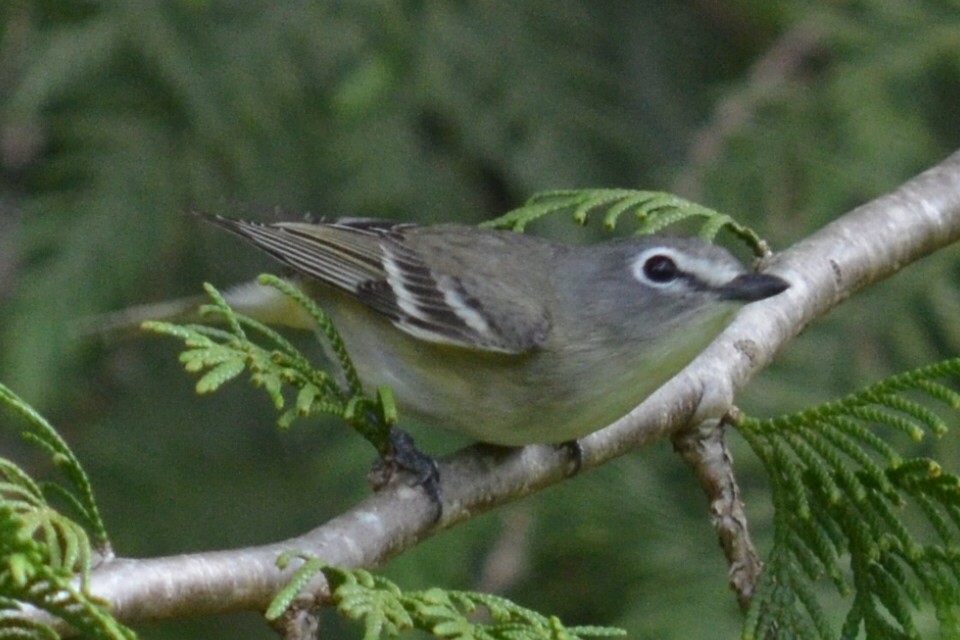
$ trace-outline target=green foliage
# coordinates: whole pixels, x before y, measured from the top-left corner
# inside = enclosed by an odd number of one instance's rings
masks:
[[[88,638],[118,640],[134,638],[134,634],[111,617],[100,604],[86,592],[93,550],[84,525],[92,532],[100,555],[108,557],[112,554],[86,475],[65,442],[41,416],[4,386],[0,384],[0,404],[25,419],[30,429],[22,433],[26,440],[39,446],[65,474],[72,485],[72,489],[53,483],[38,483],[12,461],[0,457],[0,638],[58,638],[57,633],[47,625],[23,618],[20,607],[30,605],[61,619]],[[78,514],[83,524],[70,520],[47,503],[45,494],[52,494],[63,500]],[[72,583],[78,575],[81,585],[79,589]]]
[[[29,427],[20,434],[27,441],[43,450],[57,468],[61,470],[72,488],[52,482],[36,484],[13,463],[5,459],[0,459],[0,472],[5,480],[0,486],[14,511],[24,514],[43,512],[43,516],[30,518],[34,530],[45,532],[47,546],[56,547],[59,539],[65,542],[62,568],[87,571],[90,546],[83,528],[91,531],[94,547],[104,556],[112,553],[106,531],[94,498],[90,481],[73,452],[63,439],[43,417],[5,386],[0,383],[0,404],[23,419]],[[46,519],[55,515],[43,496],[51,493],[68,504],[81,524],[71,523],[59,516],[48,524]]]
[[[549,617],[519,606],[504,598],[476,592],[442,590],[438,588],[404,593],[395,583],[362,569],[347,570],[323,565],[316,558],[290,553],[281,557],[278,562],[282,569],[295,557],[305,561],[286,588],[276,597],[267,614],[267,619],[277,619],[290,604],[300,588],[319,572],[323,573],[330,588],[330,598],[342,615],[364,625],[364,640],[398,636],[408,630],[421,630],[438,637],[465,640],[576,640],[585,638],[626,636],[626,632],[616,628],[588,626],[566,627],[554,616]],[[492,622],[478,622],[476,614],[481,607]]]
[[[590,189],[553,191],[536,194],[526,201],[524,205],[482,225],[493,228],[508,228],[520,232],[531,222],[550,214],[565,211],[572,211],[575,222],[586,225],[589,215],[603,209],[603,226],[607,229],[614,229],[621,215],[631,213],[641,223],[637,233],[652,234],[691,218],[704,218],[699,234],[705,241],[712,242],[723,228],[728,228],[748,245],[759,258],[770,254],[769,246],[751,229],[738,223],[730,216],[668,193],[622,189]]]
[[[355,370],[336,328],[314,301],[288,282],[271,275],[261,275],[260,284],[272,286],[291,298],[310,314],[327,342],[339,368],[339,380],[332,375],[311,365],[292,343],[264,324],[235,312],[212,285],[206,284],[205,289],[214,302],[201,308],[202,315],[224,321],[227,330],[198,324],[179,325],[163,322],[144,322],[143,328],[183,340],[187,347],[179,356],[187,372],[205,372],[195,385],[199,394],[211,393],[249,369],[252,382],[265,390],[280,414],[277,425],[286,429],[298,418],[327,414],[343,419],[363,436],[382,454],[389,449],[389,428],[396,418],[396,409],[389,391],[381,390],[376,401],[365,396]],[[248,339],[247,330],[257,333],[271,345],[268,349]],[[287,387],[294,389],[297,395],[292,403],[283,395]]]
[[[534,191],[597,184],[672,190],[722,211],[732,211],[781,248],[933,163],[960,144],[960,54],[956,0],[869,3],[822,0],[704,2],[537,0],[522,2],[267,2],[255,0],[190,0],[179,2],[48,2],[0,1],[0,316],[0,375],[49,415],[68,415],[92,476],[124,479],[97,483],[104,503],[123,507],[110,530],[145,554],[220,544],[228,530],[255,537],[305,523],[301,485],[322,449],[326,474],[337,488],[314,508],[335,510],[351,500],[357,441],[346,434],[297,432],[294,448],[261,431],[257,400],[237,395],[196,408],[178,376],[165,375],[169,354],[149,343],[112,345],[108,354],[71,341],[66,326],[80,317],[195,290],[198,281],[236,282],[263,268],[255,256],[206,234],[178,211],[188,207],[269,211],[276,205],[319,213],[472,222],[506,211]],[[643,636],[701,638],[737,624],[735,608],[713,605],[722,568],[713,559],[699,491],[667,451],[653,450],[534,499],[530,554],[539,566],[514,586],[528,600],[550,598],[565,617],[584,617],[599,607]],[[849,392],[885,375],[960,353],[960,252],[946,251],[863,293],[812,326],[738,400],[754,414],[772,415]],[[396,577],[468,582],[493,543],[493,525],[483,535],[459,529],[449,533]],[[236,419],[196,431],[179,419],[219,407]],[[206,631],[152,628],[155,637],[217,637],[228,622],[218,618]],[[737,464],[746,491],[759,491],[763,470],[745,454]],[[942,461],[960,459],[954,438],[919,445]],[[179,498],[167,509],[140,504],[142,487]],[[263,515],[236,527],[223,527],[238,502]],[[763,509],[750,524],[762,540],[769,534]],[[296,472],[277,474],[278,460],[299,465]],[[257,637],[258,629],[240,626],[233,637]],[[244,482],[223,480],[236,463]],[[621,546],[641,529],[643,543]],[[196,461],[201,455],[217,455],[218,465]],[[151,459],[129,462],[149,446]],[[198,455],[182,451],[188,437]],[[758,492],[749,504],[768,503]]]
[[[942,381],[960,378],[960,359],[953,359],[889,378],[842,400],[769,421],[745,419],[737,426],[766,467],[773,493],[775,538],[751,606],[743,635],[747,640],[776,637],[837,638],[837,633],[822,602],[826,584],[842,596],[852,596],[839,636],[854,639],[862,630],[870,638],[920,638],[927,627],[938,627],[943,638],[960,635],[960,476],[944,472],[938,463],[926,457],[903,458],[889,442],[891,435],[902,433],[914,442],[929,434],[941,436],[948,424],[929,404],[960,411],[960,394]],[[907,518],[909,508],[917,513]]]

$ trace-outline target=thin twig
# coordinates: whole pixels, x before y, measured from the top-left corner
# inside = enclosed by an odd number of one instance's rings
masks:
[[[674,434],[672,440],[676,451],[695,472],[700,483],[710,502],[710,516],[728,563],[729,585],[736,595],[742,610],[748,607],[762,567],[749,533],[747,520],[733,468],[733,460],[725,439],[726,419],[710,419],[702,422],[694,428],[682,430]]]

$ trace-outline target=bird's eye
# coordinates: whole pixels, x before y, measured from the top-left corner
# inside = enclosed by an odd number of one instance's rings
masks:
[[[649,257],[643,264],[643,272],[652,282],[664,284],[675,280],[679,275],[679,270],[674,260],[665,255],[660,254]]]

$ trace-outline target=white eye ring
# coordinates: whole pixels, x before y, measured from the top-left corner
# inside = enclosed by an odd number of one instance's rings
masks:
[[[648,285],[662,288],[671,286],[681,280],[683,272],[679,265],[676,253],[667,247],[657,247],[643,252],[634,259],[632,266],[632,274],[636,280]]]

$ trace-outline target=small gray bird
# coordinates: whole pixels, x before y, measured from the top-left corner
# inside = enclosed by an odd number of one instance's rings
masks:
[[[682,369],[721,332],[741,305],[783,292],[789,284],[777,276],[750,272],[725,249],[696,240],[654,236],[632,237],[589,246],[570,246],[523,234],[448,224],[422,226],[369,219],[351,219],[314,223],[282,222],[263,224],[205,215],[206,219],[244,238],[288,266],[301,277],[298,283],[326,309],[340,332],[364,385],[392,387],[402,415],[467,435],[479,441],[508,446],[572,441],[612,423]],[[226,299],[240,311],[267,322],[307,328],[312,324],[302,310],[271,288],[249,285],[230,291]]]

